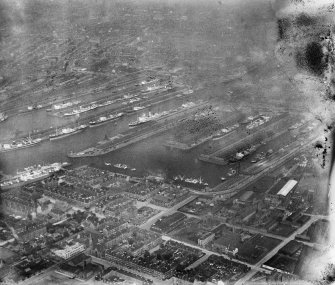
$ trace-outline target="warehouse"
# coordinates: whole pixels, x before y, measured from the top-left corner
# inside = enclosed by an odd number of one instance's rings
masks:
[[[285,197],[286,197],[289,192],[296,186],[298,182],[295,180],[290,180],[286,182],[286,183],[280,190],[277,194],[277,195],[281,195]]]

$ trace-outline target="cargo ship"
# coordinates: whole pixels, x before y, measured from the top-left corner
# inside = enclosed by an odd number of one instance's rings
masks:
[[[135,106],[125,111],[129,114],[134,113],[140,110],[144,110],[143,109],[151,107],[150,103],[149,105],[143,106]]]
[[[26,184],[37,181],[41,180],[48,177],[54,173],[60,170],[64,167],[69,165],[70,164],[66,162],[64,163],[54,163],[47,165],[40,166],[42,165],[40,165],[27,167],[22,170],[23,171],[18,171],[16,175],[7,177],[0,182],[0,186],[2,190],[5,190],[17,187],[20,187]]]
[[[271,117],[262,115],[260,116],[254,120],[253,120],[245,127],[249,130],[259,126],[262,125],[270,120],[270,118]]]
[[[68,116],[79,115],[79,114],[93,110],[99,107],[99,105],[95,103],[93,103],[89,105],[84,107],[85,106],[79,106],[79,108],[75,109],[74,109],[70,112],[64,113],[63,116]]]
[[[148,115],[144,114],[138,117],[138,119],[136,121],[132,122],[129,123],[129,127],[134,127],[151,121],[156,120],[165,115],[168,115],[169,113],[168,111],[164,111],[160,113],[156,113],[152,114],[151,113],[150,111]]]
[[[0,113],[0,122],[2,122],[8,119],[8,116],[3,113]]]
[[[90,127],[95,127],[106,123],[112,120],[122,117],[125,114],[121,112],[116,114],[111,114],[107,116],[102,116],[95,120],[89,122]]]
[[[0,153],[3,152],[7,152],[20,149],[31,147],[38,144],[42,142],[42,139],[40,138],[32,139],[29,135],[29,137],[23,139],[19,141],[6,144],[0,144]]]
[[[199,179],[195,178],[186,178],[180,175],[176,175],[178,176],[174,176],[173,179],[176,182],[182,182],[195,185],[199,185],[208,186],[208,183],[204,182],[201,177]]]
[[[80,126],[73,128],[64,128],[60,130],[56,130],[56,132],[50,135],[49,136],[50,140],[54,140],[63,138],[80,132],[87,128],[87,125],[80,125]]]
[[[102,103],[98,104],[98,107],[102,107],[110,105],[116,102],[114,101],[116,100],[110,100],[106,101]]]
[[[65,103],[55,104],[50,108],[46,109],[46,111],[50,112],[54,110],[61,110],[66,108],[71,107],[80,103],[82,101],[77,100],[76,101],[72,101]]]
[[[218,140],[225,136],[227,134],[231,132],[239,127],[239,124],[238,123],[234,125],[233,126],[221,129],[220,131],[213,135],[212,139],[214,140]]]
[[[116,167],[114,168],[125,169],[123,170],[128,169],[128,166],[124,164],[116,164],[112,166]]]

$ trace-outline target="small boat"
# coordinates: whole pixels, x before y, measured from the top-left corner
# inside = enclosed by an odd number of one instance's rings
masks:
[[[112,163],[105,162],[105,165],[110,166],[111,164]]]
[[[131,171],[136,171],[136,168],[131,168]]]
[[[114,167],[122,169],[128,169],[128,166],[124,164],[116,164],[112,166],[114,166]]]
[[[225,181],[227,179],[225,177],[221,177],[221,181]]]

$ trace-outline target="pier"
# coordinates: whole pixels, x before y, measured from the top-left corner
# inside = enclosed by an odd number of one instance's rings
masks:
[[[208,105],[208,102],[202,102],[193,107],[187,109],[183,109],[163,117],[153,122],[148,122],[149,126],[141,128],[137,127],[133,130],[130,130],[122,134],[123,136],[112,141],[114,142],[108,141],[100,142],[100,144],[96,146],[82,151],[77,153],[69,153],[68,157],[74,158],[79,157],[86,157],[103,155],[141,141],[153,136],[156,136],[165,132],[175,127],[180,122],[184,120],[188,116],[192,113]]]
[[[223,147],[217,150],[210,154],[202,154],[199,156],[199,160],[209,163],[220,165],[226,165],[228,162],[228,157],[231,153],[236,152],[241,148],[242,148],[249,144],[260,146],[261,142],[265,142],[270,140],[277,136],[287,131],[274,132],[283,125],[285,124],[286,120],[283,114],[278,117],[273,118],[264,126],[263,126],[258,130],[254,133],[250,133],[243,139],[234,143],[230,144],[229,143]]]

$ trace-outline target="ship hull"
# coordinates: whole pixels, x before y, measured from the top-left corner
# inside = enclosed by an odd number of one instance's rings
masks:
[[[32,147],[41,143],[43,141],[39,141],[39,142],[34,143],[27,145],[26,145],[19,147],[10,149],[6,149],[0,150],[0,153],[5,153],[7,152],[19,150],[27,148]]]
[[[145,121],[147,122],[142,122],[134,124],[129,124],[129,128],[134,128],[141,125],[149,123],[151,121]]]
[[[55,136],[50,136],[50,139],[51,141],[54,140],[62,139],[69,136],[82,132],[85,129],[81,129],[77,130],[73,132],[65,134],[63,134]]]
[[[120,117],[111,118],[106,120],[102,122],[94,123],[90,123],[89,126],[93,128],[96,127],[100,126],[105,124],[116,120],[120,118],[121,117],[123,116],[118,116]]]
[[[84,113],[91,111],[92,111],[98,108],[99,107],[95,107],[87,110],[83,110],[75,113],[66,113],[62,115],[65,117],[74,116]]]
[[[1,190],[7,190],[15,188],[21,187],[28,184],[42,180],[52,175],[54,173],[48,173],[41,176],[26,181],[22,181],[18,183],[16,183],[9,185],[1,186]]]

